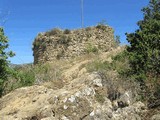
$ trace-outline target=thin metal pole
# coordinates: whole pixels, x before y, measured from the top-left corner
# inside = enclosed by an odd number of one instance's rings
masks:
[[[84,11],[83,8],[84,10],[83,4],[83,0],[81,0],[81,26],[83,29],[84,25]]]

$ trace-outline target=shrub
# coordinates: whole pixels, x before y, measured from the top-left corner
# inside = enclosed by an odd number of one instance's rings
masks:
[[[51,73],[50,75],[51,70],[50,66],[48,64],[40,65],[33,66],[32,64],[26,64],[28,65],[23,65],[17,66],[14,68],[13,69],[14,72],[11,73],[13,73],[11,77],[9,78],[10,82],[11,83],[6,84],[5,93],[9,92],[15,89],[22,87],[34,85],[36,83],[38,84],[45,81],[49,81],[53,79],[53,77]]]
[[[101,23],[100,21],[96,27],[98,29],[100,29],[104,31],[106,30],[107,24],[105,20],[102,20]]]
[[[84,30],[89,31],[93,29],[90,27],[88,27]]]
[[[65,29],[63,33],[66,34],[70,34],[72,32],[68,29]]]
[[[30,86],[34,84],[35,80],[35,73],[31,70],[25,70],[27,71],[23,71],[19,73],[18,72],[18,76],[20,80],[19,81],[19,85],[16,87]]]
[[[129,73],[128,72],[128,71],[130,68],[128,60],[128,56],[126,50],[124,50],[124,51],[120,53],[113,57],[112,58],[113,61],[112,61],[111,65],[113,70],[115,70],[121,75],[127,77]]]
[[[62,34],[62,30],[59,29],[59,28],[55,28],[45,33],[46,36],[49,36]]]
[[[56,58],[59,60],[62,56],[63,58],[64,53],[64,50],[58,52]]]
[[[100,103],[103,104],[105,102],[105,98],[103,97],[106,97],[98,93],[96,93],[95,96],[96,100]]]
[[[106,30],[106,26],[104,25],[102,25],[100,24],[95,27],[98,29],[100,29],[104,31]]]
[[[36,48],[40,48],[38,47],[42,44],[38,41],[34,41],[33,44],[33,49]]]
[[[70,37],[65,35],[61,35],[59,41],[58,39],[58,43],[64,45],[68,45],[68,44],[71,40],[71,38]]]
[[[98,53],[98,49],[95,45],[94,47],[91,43],[88,43],[85,50],[88,54],[91,53]]]

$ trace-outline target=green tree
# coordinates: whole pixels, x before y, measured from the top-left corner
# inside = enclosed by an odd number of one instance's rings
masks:
[[[126,33],[127,39],[130,44],[130,46],[128,46],[127,50],[129,54],[129,60],[131,69],[131,73],[136,76],[139,81],[143,80],[149,76],[151,76],[150,75],[158,78],[160,74],[160,0],[150,0],[149,5],[146,7],[145,7],[142,9],[144,17],[143,20],[138,21],[137,25],[139,26],[139,30],[138,28],[134,33],[129,33],[131,34]]]
[[[3,28],[0,28],[0,96],[2,96],[4,88],[5,88],[5,84],[9,75],[10,71],[8,57],[13,57],[14,55],[15,54],[11,51],[7,52],[6,49],[7,49],[9,45],[8,42],[8,38],[4,35],[4,31]]]

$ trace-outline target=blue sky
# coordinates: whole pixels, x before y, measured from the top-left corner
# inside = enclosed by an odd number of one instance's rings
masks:
[[[29,63],[33,62],[32,49],[32,44],[35,38],[39,32],[43,32],[51,29],[57,27],[64,29],[66,28],[71,29],[81,28],[81,13],[80,0],[0,0],[0,18],[2,18],[2,13],[8,15],[4,18],[8,20],[3,25],[5,33],[8,37],[10,41],[10,49],[16,53],[15,57],[10,59],[12,63],[16,64]],[[127,43],[125,35],[126,32],[134,32],[137,28],[136,22],[143,18],[143,14],[140,9],[145,6],[149,3],[149,0],[84,0],[84,25],[85,27],[89,26],[93,26],[102,21],[105,20],[108,25],[114,28],[115,32],[115,35],[120,35],[122,45]]]

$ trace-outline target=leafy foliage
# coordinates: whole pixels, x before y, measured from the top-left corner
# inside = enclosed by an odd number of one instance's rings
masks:
[[[138,21],[137,25],[139,26],[139,30],[138,28],[134,33],[126,34],[127,35],[127,39],[130,44],[127,49],[128,53],[130,68],[129,72],[128,72],[130,76],[131,77],[139,82],[141,86],[141,95],[144,100],[149,101],[155,101],[152,99],[158,99],[160,98],[158,94],[155,94],[159,92],[160,80],[160,0],[150,0],[149,5],[145,7],[142,9],[144,17],[143,20]]]
[[[144,15],[144,19],[139,21],[138,23],[139,29],[134,32],[135,33],[125,34],[127,35],[127,39],[130,44],[130,45],[127,49],[127,50],[129,54],[129,60],[132,74],[136,75],[138,80],[143,80],[150,74],[151,74],[156,77],[158,77],[160,74],[160,1],[158,0],[150,0],[150,2],[148,6],[142,9]]]
[[[12,51],[6,52],[6,48],[7,49],[9,45],[8,42],[8,38],[4,35],[4,31],[3,28],[0,28],[0,97],[3,93],[3,89],[4,91],[5,84],[11,72],[10,67],[9,69],[9,64],[8,57],[13,57],[14,55],[14,53]]]

